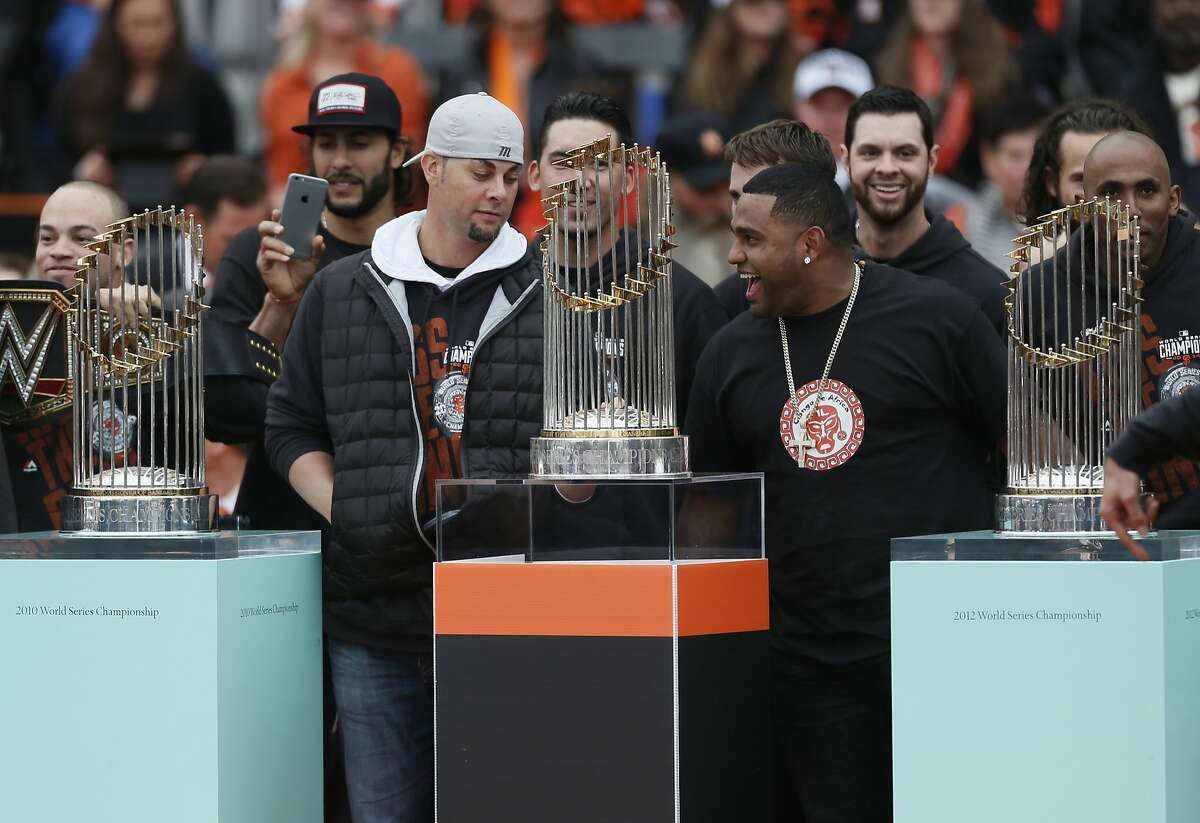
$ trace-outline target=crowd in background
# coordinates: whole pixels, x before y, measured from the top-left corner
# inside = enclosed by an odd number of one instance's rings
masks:
[[[1138,114],[1164,150],[1185,196],[1200,189],[1200,3],[1183,0],[427,0],[8,0],[0,11],[0,211],[0,277],[18,277],[31,272],[31,233],[41,201],[35,196],[71,179],[93,180],[114,187],[135,210],[175,202],[199,214],[207,232],[206,270],[212,274],[229,238],[278,206],[289,172],[308,172],[303,136],[290,128],[303,119],[312,87],[329,76],[356,70],[384,78],[400,100],[408,154],[421,150],[429,115],[440,101],[483,89],[517,113],[529,138],[551,100],[571,89],[599,92],[621,103],[632,116],[634,137],[659,149],[670,168],[679,246],[675,258],[713,286],[726,276],[731,204],[725,146],[731,136],[776,117],[796,117],[827,138],[837,157],[850,104],[866,90],[883,83],[913,88],[932,108],[939,154],[925,205],[950,219],[983,257],[1005,270],[1011,238],[1044,206],[1022,197],[1039,133],[1055,105],[1086,95],[1122,101]],[[511,223],[528,236],[542,225],[540,200],[523,178]],[[397,198],[398,212],[424,205],[423,181],[404,171],[405,196]],[[853,207],[850,179],[841,167],[837,178]]]
[[[729,208],[704,166],[721,153],[715,143],[688,145],[677,138],[713,132],[722,139],[780,115],[798,114],[815,124],[849,105],[852,89],[801,85],[797,65],[819,50],[834,48],[864,59],[873,82],[913,87],[930,105],[937,119],[938,173],[973,191],[1002,186],[993,151],[1013,167],[1023,158],[995,132],[1032,119],[1054,103],[1086,94],[1125,100],[1145,118],[1166,149],[1176,178],[1186,185],[1196,166],[1199,83],[1193,63],[1200,13],[1188,0],[611,0],[255,0],[10,0],[0,12],[0,191],[45,192],[74,177],[114,184],[138,205],[178,192],[207,155],[235,153],[262,163],[275,196],[291,170],[304,170],[299,136],[290,131],[316,81],[353,69],[384,77],[402,101],[405,135],[419,151],[428,115],[438,102],[468,91],[486,90],[521,115],[529,132],[554,96],[573,88],[600,92],[626,105],[641,142],[669,142],[686,191],[677,199],[689,216],[702,222]],[[513,220],[527,231],[537,223],[537,203],[526,195]]]

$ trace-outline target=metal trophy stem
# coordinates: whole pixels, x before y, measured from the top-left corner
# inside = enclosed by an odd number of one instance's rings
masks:
[[[1088,532],[1107,531],[1099,516],[1105,451],[1139,409],[1140,385],[1138,370],[1140,298],[1138,221],[1126,204],[1096,199],[1052,212],[1016,240],[1009,291],[1007,493],[999,496],[997,504],[999,530],[1017,532]]]
[[[122,533],[194,532],[214,529],[218,501],[206,488],[203,439],[204,421],[200,316],[203,307],[202,231],[190,215],[159,207],[114,224],[91,245],[76,274],[77,294],[72,326],[75,367],[73,444],[74,450],[74,485],[61,507],[63,532]],[[165,303],[160,316],[141,316],[116,308],[135,297],[135,283],[148,284]]]
[[[532,439],[532,475],[558,479],[600,478],[679,477],[688,475],[686,438],[679,436],[675,405],[674,346],[671,291],[671,205],[669,175],[659,156],[640,146],[612,148],[608,136],[571,153],[557,164],[576,171],[572,179],[550,188],[542,202],[547,224],[542,243],[544,286],[545,333],[542,437]]]

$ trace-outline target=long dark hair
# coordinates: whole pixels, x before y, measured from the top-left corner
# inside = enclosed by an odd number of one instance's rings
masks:
[[[68,82],[67,96],[75,146],[84,151],[106,140],[113,111],[120,107],[130,76],[130,66],[117,31],[117,19],[128,0],[113,0],[102,20],[95,39],[82,65]],[[183,36],[183,22],[177,0],[163,0],[168,6],[175,22],[173,43],[159,69],[161,77],[155,100],[170,100],[180,93],[191,65]]]
[[[1027,224],[1037,221],[1040,216],[1059,208],[1058,199],[1051,193],[1047,184],[1048,179],[1058,180],[1061,170],[1061,141],[1066,132],[1086,134],[1103,134],[1119,131],[1132,131],[1151,136],[1150,129],[1139,116],[1121,104],[1111,100],[1096,98],[1082,98],[1063,105],[1050,115],[1035,144],[1028,170],[1018,213],[1024,215]]]

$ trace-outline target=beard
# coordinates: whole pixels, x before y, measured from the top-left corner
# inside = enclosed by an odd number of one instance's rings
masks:
[[[468,227],[467,235],[470,240],[477,243],[489,243],[496,239],[504,224],[498,226],[494,229],[488,229],[471,222]]]
[[[853,196],[859,208],[878,224],[884,226],[890,226],[899,222],[909,215],[923,200],[927,185],[927,177],[912,181],[902,201],[898,205],[877,206],[873,200],[869,184],[856,181],[851,177],[851,187]]]
[[[332,214],[345,218],[356,218],[368,213],[390,193],[391,187],[392,170],[386,165],[381,171],[366,181],[356,178],[363,186],[362,193],[359,200],[352,204],[337,204],[327,200],[327,207]],[[339,179],[347,179],[349,175],[339,175]]]

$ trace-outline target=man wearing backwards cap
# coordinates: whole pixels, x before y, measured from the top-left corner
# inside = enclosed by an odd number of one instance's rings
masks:
[[[327,632],[335,693],[341,719],[349,793],[355,821],[429,821],[432,817],[432,639],[431,588],[436,479],[527,474],[529,441],[541,427],[542,319],[539,264],[522,235],[508,225],[523,157],[524,134],[516,114],[483,93],[456,97],[441,105],[431,117],[425,150],[416,157],[429,187],[428,209],[393,219],[377,231],[369,250],[341,260],[318,273],[303,298],[284,352],[282,375],[270,390],[266,440],[274,467],[332,526],[332,538],[324,557]]]

